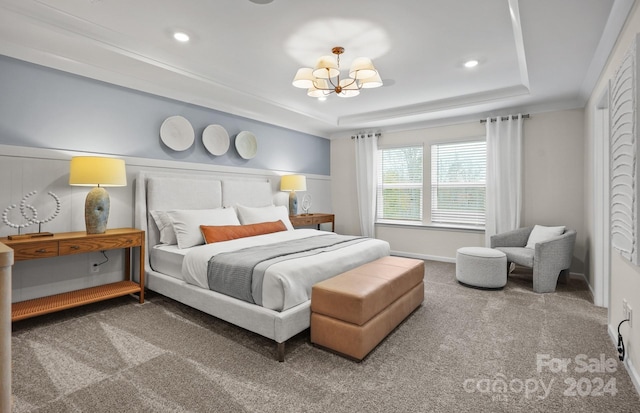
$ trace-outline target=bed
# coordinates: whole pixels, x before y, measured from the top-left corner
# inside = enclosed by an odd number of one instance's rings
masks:
[[[196,174],[140,172],[136,178],[135,199],[135,226],[146,232],[145,270],[146,288],[275,341],[278,361],[284,361],[285,341],[308,328],[310,324],[310,293],[312,284],[389,254],[389,244],[383,240],[355,238],[328,246],[322,252],[263,265],[264,275],[260,291],[254,293],[254,303],[206,288],[207,258],[213,255],[245,248],[249,246],[288,242],[296,244],[328,237],[331,233],[309,229],[292,229],[284,207],[273,206],[275,195],[271,183],[265,179],[240,179]],[[288,230],[204,245],[196,240],[193,231],[179,231],[187,227],[191,228],[198,218],[191,216],[215,210],[219,213],[233,211],[246,222],[247,216],[254,222],[259,222],[263,216],[269,221],[275,213],[286,225]],[[166,235],[177,233],[178,246]],[[166,211],[171,214],[173,226],[167,225]],[[221,225],[215,218],[212,222],[196,222],[209,225]],[[176,211],[189,215],[183,221]],[[291,282],[289,277],[297,277],[302,280]],[[299,282],[304,284],[296,287],[289,285]]]

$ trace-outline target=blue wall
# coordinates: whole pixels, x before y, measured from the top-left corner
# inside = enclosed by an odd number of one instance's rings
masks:
[[[0,144],[80,151],[116,155],[272,170],[279,170],[311,174],[330,175],[330,141],[323,138],[190,104],[102,82],[33,64],[0,55]],[[162,143],[159,134],[161,124],[168,116],[181,115],[190,121],[195,131],[195,143],[189,149],[179,152],[173,151]],[[231,144],[228,152],[220,156],[211,155],[205,148],[201,139],[204,128],[211,124],[221,124],[229,133]],[[244,130],[252,132],[256,137],[258,145],[257,156],[246,161],[238,155],[234,146],[235,135]]]

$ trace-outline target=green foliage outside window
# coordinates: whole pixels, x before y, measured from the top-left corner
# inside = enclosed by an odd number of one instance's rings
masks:
[[[418,147],[406,147],[380,150],[379,163],[378,206],[378,218],[396,220],[422,221],[423,180],[423,147]]]

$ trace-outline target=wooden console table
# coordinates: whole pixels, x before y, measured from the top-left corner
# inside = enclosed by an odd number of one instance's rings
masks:
[[[88,234],[84,231],[54,234],[53,236],[28,239],[10,240],[0,237],[0,242],[13,249],[15,262],[35,259],[69,255],[116,249],[127,249],[125,256],[125,280],[69,292],[13,303],[11,307],[11,320],[16,321],[61,310],[131,294],[138,293],[140,303],[144,303],[144,256],[145,252],[144,231],[131,228],[110,229],[103,234]],[[134,283],[131,265],[131,258],[134,247],[138,247],[139,269],[140,278],[139,283]]]
[[[302,214],[289,217],[291,222],[294,227],[298,227],[316,225],[318,230],[320,228],[320,224],[325,223],[332,223],[332,232],[335,232],[335,218],[334,214],[322,213],[312,213],[310,214]]]

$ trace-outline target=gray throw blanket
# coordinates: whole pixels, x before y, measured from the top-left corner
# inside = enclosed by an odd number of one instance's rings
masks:
[[[312,255],[338,248],[344,245],[363,241],[368,239],[364,237],[348,236],[329,233],[328,234],[260,246],[250,247],[235,251],[217,254],[210,259],[208,263],[207,276],[210,289],[241,300],[261,305],[261,298],[256,302],[253,297],[261,297],[262,279],[268,266],[280,261]]]

